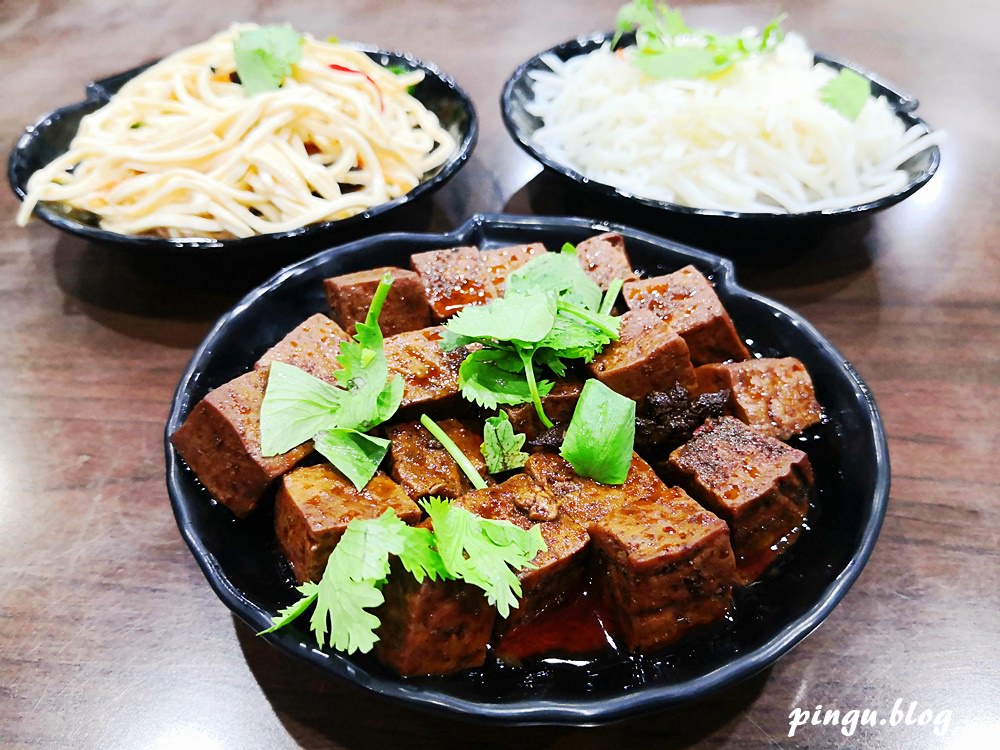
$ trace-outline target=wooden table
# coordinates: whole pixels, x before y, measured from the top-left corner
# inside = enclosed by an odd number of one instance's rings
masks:
[[[390,705],[321,674],[261,642],[217,600],[178,534],[165,490],[162,430],[172,392],[195,346],[213,323],[249,286],[276,270],[266,264],[243,268],[226,279],[147,263],[61,235],[40,222],[19,230],[13,221],[17,201],[0,192],[0,628],[0,745],[14,747],[155,748],[447,746],[616,747],[635,742],[654,747],[998,747],[1000,742],[1000,509],[994,461],[1000,453],[1000,200],[1000,95],[995,30],[1000,24],[1000,4],[985,2],[808,2],[791,3],[789,23],[820,49],[855,61],[922,99],[920,114],[949,135],[938,175],[916,196],[867,222],[839,227],[817,238],[793,240],[766,264],[742,257],[739,279],[804,314],[853,362],[875,392],[887,426],[893,466],[891,499],[881,538],[862,577],[820,629],[770,670],[694,706],[601,728],[484,729]],[[479,145],[468,166],[433,199],[426,227],[448,229],[478,211],[575,213],[503,131],[497,102],[502,83],[518,62],[555,43],[611,25],[617,3],[305,2],[126,3],[27,2],[0,5],[0,128],[7,147],[40,114],[78,98],[86,82],[195,42],[235,20],[290,21],[298,28],[405,49],[455,75],[477,103],[482,130]],[[836,726],[804,726],[788,737],[792,710],[868,708],[888,718],[898,699],[902,710],[952,712],[946,737],[918,725],[861,727],[849,738]],[[689,9],[689,20],[731,31],[769,18],[771,4],[702,2]]]

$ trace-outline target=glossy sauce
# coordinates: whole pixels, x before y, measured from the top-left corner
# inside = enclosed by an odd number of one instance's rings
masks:
[[[510,663],[520,663],[530,656],[547,655],[596,656],[614,650],[613,624],[609,613],[589,581],[563,604],[546,610],[528,623],[516,626],[499,638],[493,645],[494,654],[502,661]]]

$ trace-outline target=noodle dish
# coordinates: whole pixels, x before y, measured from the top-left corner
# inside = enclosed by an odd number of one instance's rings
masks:
[[[619,11],[617,32],[568,43],[540,54],[520,67],[508,81],[503,97],[505,124],[527,152],[579,183],[654,206],[713,215],[797,216],[853,212],[866,207],[880,207],[902,199],[925,183],[936,168],[943,134],[910,114],[917,102],[899,95],[852,68],[815,54],[800,35],[783,31],[781,17],[762,27],[727,36],[690,28],[676,11],[648,0],[636,0]]]
[[[19,185],[14,172],[26,172],[21,146],[35,134],[30,129],[11,157],[11,183],[24,199],[16,220],[22,225],[49,206],[113,235],[186,241],[195,238],[228,241],[289,233],[377,212],[394,201],[405,200],[431,180],[440,183],[459,167],[475,140],[474,112],[466,97],[451,82],[409,58],[373,53],[333,40],[321,41],[286,26],[240,24],[153,64],[125,82],[106,103],[83,116],[70,143]],[[436,100],[422,101],[418,92],[429,85],[458,101],[438,110],[464,113],[464,123],[435,110]]]

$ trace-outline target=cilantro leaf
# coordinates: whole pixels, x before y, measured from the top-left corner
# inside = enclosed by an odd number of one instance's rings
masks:
[[[379,465],[388,451],[391,441],[387,439],[371,436],[353,429],[333,428],[316,433],[314,440],[315,449],[325,457],[359,489],[365,487],[375,474]]]
[[[237,72],[240,82],[248,96],[278,89],[286,77],[292,73],[292,65],[301,60],[303,39],[289,24],[282,25],[266,26],[242,31],[234,41],[234,54]]]
[[[560,253],[542,253],[511,273],[506,280],[507,296],[513,293],[526,294],[536,294],[553,293],[559,298],[594,310],[598,309],[601,299],[601,289],[586,273],[577,260],[575,247],[567,242]]]
[[[604,484],[623,484],[627,478],[632,459],[635,431],[635,401],[617,393],[596,379],[589,379],[585,383],[564,438],[560,453],[573,467],[577,474],[592,478]]]
[[[558,308],[560,314],[549,334],[538,345],[539,349],[550,348],[557,357],[583,359],[588,362],[608,344],[617,339],[621,320],[617,317],[598,313],[568,302],[560,301]]]
[[[515,433],[507,413],[502,411],[498,416],[487,418],[484,427],[484,441],[482,445],[482,451],[489,473],[498,473],[524,467],[529,455],[521,450],[526,440],[526,435],[522,433]]]
[[[260,426],[262,455],[271,456],[286,452],[310,439],[332,421],[341,407],[343,391],[296,367],[279,361],[273,361],[271,365],[264,399],[261,406]]]
[[[508,617],[511,608],[516,608],[521,591],[520,583],[515,571],[531,566],[531,561],[546,547],[538,524],[526,531],[506,522],[481,518],[466,510],[436,498],[431,498],[423,504],[432,522],[438,550],[444,565],[451,575],[460,578],[484,591],[490,604],[496,607],[501,617]]]
[[[488,409],[496,409],[498,405],[515,405],[533,401],[531,390],[523,369],[523,364],[517,354],[505,350],[493,349],[481,349],[471,353],[461,364],[459,370],[459,384],[464,398]],[[541,396],[546,396],[554,384],[549,381],[537,381],[536,386]],[[511,363],[515,363],[515,369],[511,370]]]
[[[278,616],[273,618],[271,627],[259,632],[258,635],[273,632],[287,625],[296,619],[307,610],[310,605],[314,603],[318,596],[318,588],[315,583],[308,582],[296,588],[302,595],[298,602],[279,610]]]
[[[485,305],[466,306],[445,325],[452,334],[470,339],[518,342],[525,344],[535,343],[543,338],[551,328],[556,316],[556,298],[548,295],[508,293],[505,297],[493,300]]]
[[[441,444],[458,465],[476,490],[486,488],[486,483],[475,467],[468,458],[440,426],[436,423],[426,414],[422,414],[420,418],[421,423]]]
[[[403,535],[402,542],[396,553],[405,570],[412,574],[418,582],[422,582],[425,577],[435,580],[450,578],[436,548],[432,531],[426,528],[406,526],[407,532]]]
[[[683,20],[680,12],[664,4],[654,4],[653,0],[633,0],[633,2],[620,8],[617,15],[616,34],[613,44],[617,43],[623,33],[634,29],[636,33],[636,54],[632,57],[633,64],[648,75],[659,78],[691,78],[712,76],[725,71],[752,55],[770,52],[783,38],[783,32],[780,25],[784,17],[780,16],[770,21],[758,36],[748,38],[741,35],[719,35],[690,28]]]
[[[378,639],[374,632],[381,623],[377,617],[367,610],[375,608],[383,603],[384,597],[374,581],[353,579],[349,574],[349,569],[340,558],[332,557],[327,569],[334,571],[332,576],[324,575],[317,587],[317,597],[314,611],[310,619],[310,625],[321,648],[326,645],[329,631],[329,646],[352,655],[356,650],[366,654]]]
[[[871,93],[869,80],[847,67],[840,69],[838,75],[827,82],[819,91],[821,101],[829,106],[852,122],[856,120],[860,114]]]
[[[728,59],[707,48],[691,47],[667,47],[656,51],[646,48],[633,58],[634,65],[644,72],[653,77],[665,79],[686,79],[709,76],[727,70],[731,65]]]

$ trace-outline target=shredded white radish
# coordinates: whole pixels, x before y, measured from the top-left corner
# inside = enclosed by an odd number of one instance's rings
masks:
[[[635,48],[614,52],[607,46],[564,62],[548,55],[543,60],[551,70],[533,73],[535,97],[528,110],[544,121],[533,137],[536,146],[547,155],[588,177],[636,196],[701,208],[745,212],[792,213],[849,207],[895,193],[907,185],[910,176],[898,167],[907,159],[941,141],[944,133],[916,126],[907,130],[883,97],[870,97],[854,123],[821,101],[819,90],[837,73],[832,67],[814,63],[814,55],[800,35],[790,33],[772,52],[750,57],[719,76],[696,79],[656,79],[640,71],[628,61]]]

